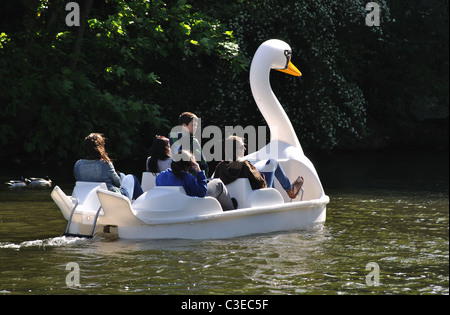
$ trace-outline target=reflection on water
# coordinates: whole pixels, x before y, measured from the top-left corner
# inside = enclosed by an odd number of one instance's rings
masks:
[[[225,240],[192,241],[186,240],[120,240],[112,241],[98,237],[91,240],[60,236],[65,228],[66,222],[49,196],[49,191],[16,191],[0,190],[0,294],[449,294],[449,222],[448,173],[439,179],[439,188],[430,184],[430,178],[421,179],[411,175],[399,179],[400,189],[393,189],[397,184],[393,181],[385,185],[366,185],[363,189],[346,184],[340,187],[330,180],[324,185],[330,200],[327,211],[327,220],[323,230],[312,232],[292,232],[242,237]],[[70,287],[66,284],[66,265],[73,261],[80,267],[80,286]],[[372,262],[379,266],[380,284],[372,287],[366,277],[372,271],[365,267]],[[403,189],[408,181],[426,189]],[[70,184],[63,184],[65,191],[70,194]],[[382,175],[371,176],[376,183]],[[323,167],[319,174],[328,174]],[[337,177],[345,182],[349,178]]]

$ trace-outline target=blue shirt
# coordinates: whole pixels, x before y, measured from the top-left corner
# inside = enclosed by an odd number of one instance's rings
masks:
[[[171,169],[169,168],[158,175],[156,179],[156,186],[182,186],[186,192],[187,196],[205,197],[207,192],[207,186],[205,171],[197,172],[196,177],[186,172],[183,173],[183,180],[174,175]]]

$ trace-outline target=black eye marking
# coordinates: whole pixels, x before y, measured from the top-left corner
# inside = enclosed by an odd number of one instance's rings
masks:
[[[290,50],[286,50],[285,49],[284,54],[286,57],[286,64],[285,69],[287,69],[289,65],[290,60],[292,55],[292,51]]]

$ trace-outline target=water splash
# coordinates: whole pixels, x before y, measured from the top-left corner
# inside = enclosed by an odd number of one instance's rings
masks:
[[[18,244],[16,243],[4,242],[0,242],[0,249],[14,249],[18,250],[26,248],[31,248],[36,247],[44,249],[47,247],[57,247],[86,242],[87,240],[83,238],[73,237],[60,236],[58,237],[51,238],[39,240],[24,241]]]

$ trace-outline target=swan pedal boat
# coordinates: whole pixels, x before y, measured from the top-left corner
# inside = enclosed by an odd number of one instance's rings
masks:
[[[124,239],[223,239],[241,236],[286,231],[314,230],[322,228],[326,218],[326,206],[330,198],[325,194],[318,175],[312,163],[304,154],[296,134],[288,117],[272,91],[269,80],[271,68],[299,77],[301,72],[291,63],[292,50],[288,44],[280,40],[272,39],[263,43],[256,52],[250,68],[250,86],[256,103],[267,123],[271,132],[271,139],[267,146],[243,158],[255,164],[276,158],[291,182],[301,175],[304,179],[302,190],[296,198],[291,200],[278,182],[275,180],[275,188],[252,190],[248,179],[238,179],[226,186],[230,195],[237,199],[238,209],[224,212],[216,199],[211,197],[200,198],[187,196],[182,187],[155,186],[155,178],[152,173],[144,172],[142,178],[143,195],[133,201],[119,194],[108,191],[105,183],[77,182],[70,198],[58,186],[54,187],[51,196],[68,222],[65,235],[91,237],[97,233],[112,234]]]

